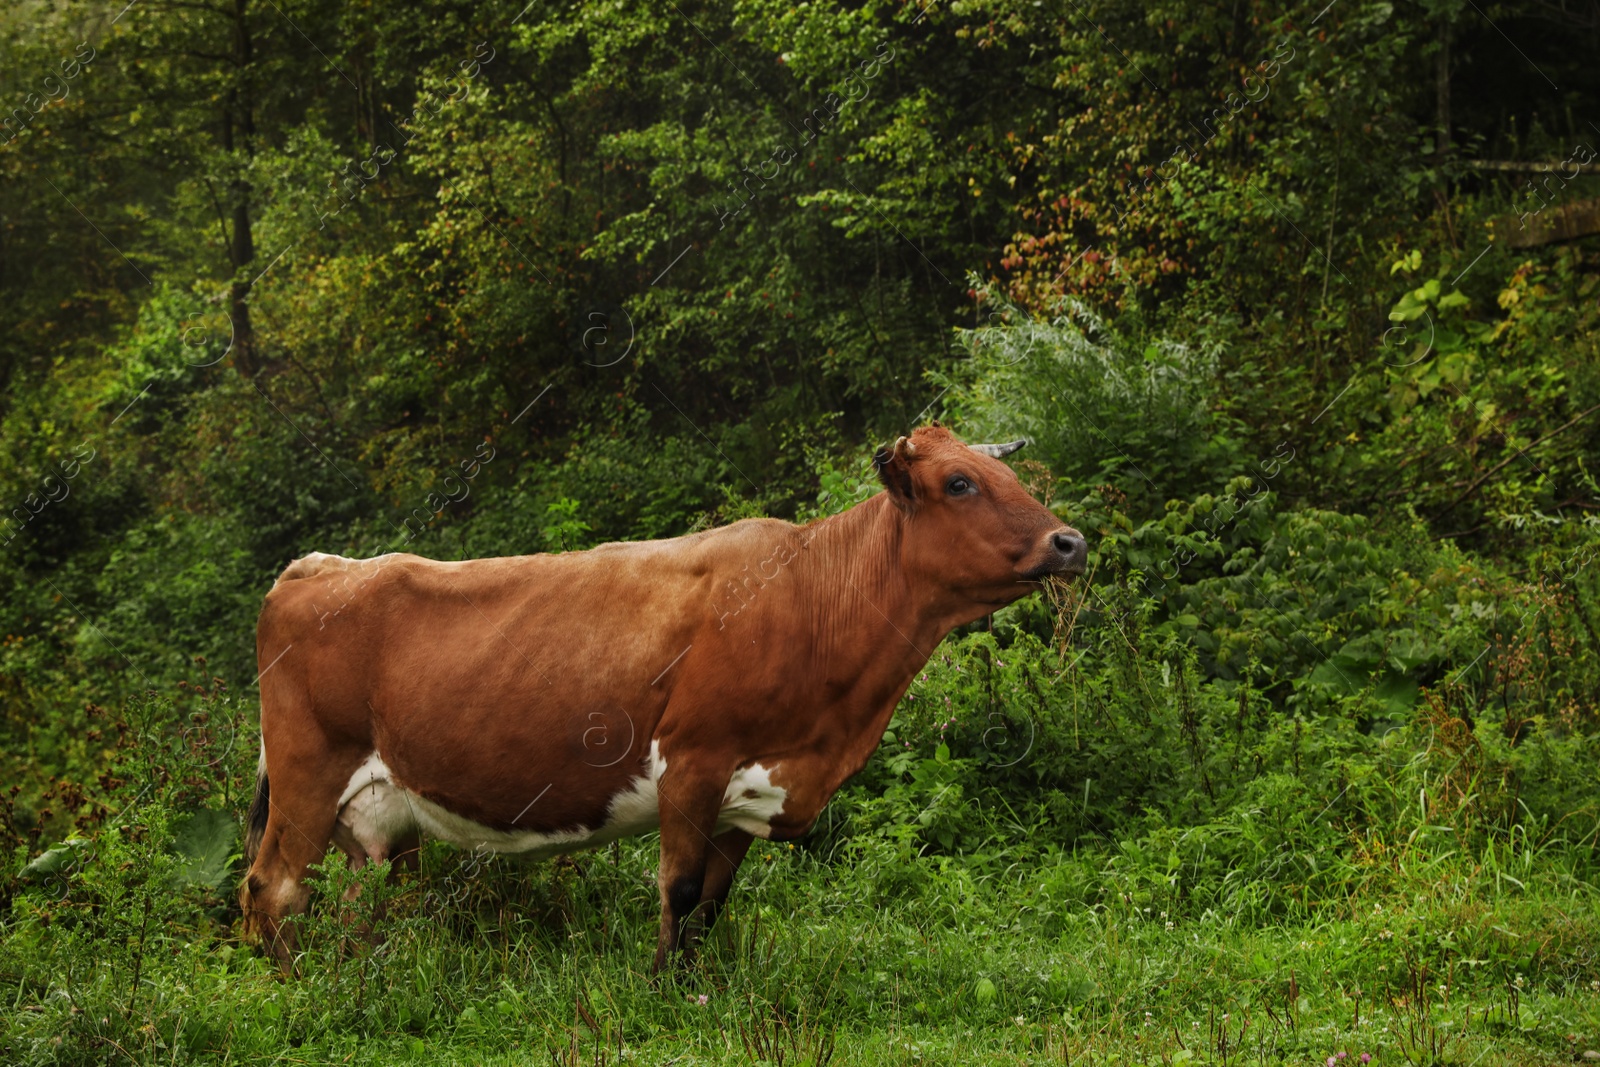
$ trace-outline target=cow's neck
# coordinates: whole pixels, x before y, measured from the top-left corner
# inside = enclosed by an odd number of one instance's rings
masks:
[[[841,725],[851,736],[849,764],[858,769],[875,749],[901,695],[951,628],[949,607],[941,604],[935,575],[908,574],[901,556],[906,519],[884,492],[861,504],[806,529],[813,566],[806,568],[808,609],[823,628],[812,640],[812,674],[829,688],[828,701],[842,717]]]

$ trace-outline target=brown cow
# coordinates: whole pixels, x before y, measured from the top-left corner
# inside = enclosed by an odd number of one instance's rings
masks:
[[[874,457],[885,491],[844,512],[803,526],[760,518],[670,540],[603,545],[587,551],[450,562],[397,553],[361,562],[316,553],[290,564],[268,594],[258,625],[263,749],[247,847],[251,863],[241,903],[287,970],[295,950],[292,917],[308,905],[303,875],[336,842],[357,866],[413,850],[422,831],[463,846],[548,856],[660,828],[661,921],[655,967],[693,946],[689,918],[714,919],[753,836],[785,841],[805,834],[839,786],[866,764],[908,684],[948,632],[1037,590],[1048,575],[1082,575],[1086,541],[1023,490],[1002,457],[1023,444],[967,447],[943,428],[925,426]]]

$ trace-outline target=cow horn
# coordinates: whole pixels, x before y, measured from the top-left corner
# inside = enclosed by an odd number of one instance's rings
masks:
[[[893,451],[895,455],[902,456],[908,460],[914,458],[916,452],[914,443],[906,436],[901,436],[896,440]]]
[[[969,446],[972,450],[994,458],[1003,458],[1021,449],[1028,442],[1024,439],[1002,444],[974,444]]]

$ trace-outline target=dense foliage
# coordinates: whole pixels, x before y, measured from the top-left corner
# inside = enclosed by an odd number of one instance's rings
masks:
[[[748,1059],[859,1062],[1041,1058],[1298,1062],[1363,1051],[1412,1062],[1545,1062],[1600,1045],[1599,691],[1600,248],[1580,224],[1600,213],[1600,7],[1586,3],[964,0],[958,3],[410,3],[21,0],[0,22],[0,850],[0,1059],[10,1062],[385,1057],[551,1054],[562,1062]],[[664,995],[638,975],[653,925],[652,842],[536,869],[430,848],[419,879],[326,867],[309,980],[279,986],[237,930],[238,825],[256,750],[253,621],[274,574],[304,551],[474,556],[577,549],[763,514],[805,520],[866,498],[870,448],[934,417],[971,439],[1032,439],[1016,463],[1026,485],[1090,537],[1091,576],[949,638],[908,694],[876,758],[799,848],[756,847],[707,962]],[[348,926],[384,902],[390,936],[377,951],[353,946]]]

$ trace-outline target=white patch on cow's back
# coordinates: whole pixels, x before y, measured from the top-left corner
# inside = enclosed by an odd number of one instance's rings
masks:
[[[551,855],[604,844],[622,837],[648,832],[659,827],[658,784],[667,767],[659,752],[659,742],[652,742],[649,775],[634,778],[627,789],[612,796],[603,825],[593,829],[582,826],[556,831],[507,831],[488,828],[398,785],[378,752],[372,753],[353,774],[340,799],[338,818],[369,853],[380,846],[382,851],[416,829],[459,847],[520,854]],[[529,798],[529,804],[520,817],[536,807],[553,784],[546,786]]]
[[[782,811],[787,797],[787,791],[772,781],[772,774],[776,767],[768,768],[758,762],[734,771],[726,790],[717,825],[718,832],[732,826],[763,838],[769,838],[772,832],[771,823]]]

